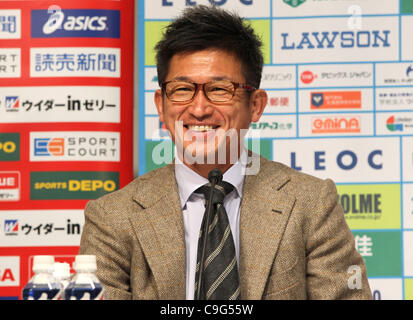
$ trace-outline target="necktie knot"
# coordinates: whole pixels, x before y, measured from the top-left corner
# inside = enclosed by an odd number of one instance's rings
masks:
[[[208,201],[211,191],[213,192],[212,200],[212,204],[216,205],[217,204],[221,204],[222,206],[225,196],[227,195],[234,189],[233,185],[225,181],[221,181],[220,183],[215,184],[213,191],[210,183],[208,183],[198,188],[194,193],[203,194],[205,198],[205,201]]]

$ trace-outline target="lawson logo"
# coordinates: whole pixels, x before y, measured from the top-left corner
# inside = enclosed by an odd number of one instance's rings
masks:
[[[74,37],[86,37],[109,38],[120,38],[120,10],[96,10],[74,9],[61,9],[56,6],[52,9],[46,10],[31,10],[31,34],[32,38],[51,38]]]

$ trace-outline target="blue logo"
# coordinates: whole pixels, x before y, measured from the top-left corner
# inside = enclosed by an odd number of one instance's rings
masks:
[[[311,104],[316,107],[318,107],[322,106],[324,102],[324,98],[323,93],[311,93]]]
[[[84,37],[107,38],[120,38],[120,10],[96,10],[74,9],[63,10],[59,9],[53,11],[43,10],[31,10],[31,38],[51,38]]]
[[[62,138],[35,138],[34,141],[34,156],[63,156],[64,154],[64,139]]]
[[[407,68],[406,72],[406,76],[410,77],[409,76],[412,71],[413,73],[413,68],[411,65]]]
[[[18,220],[5,220],[4,225],[4,231],[6,235],[17,235],[18,233],[19,223],[18,225]]]
[[[5,105],[6,111],[18,111],[19,109],[19,101],[20,101],[18,96],[6,96],[5,99]]]

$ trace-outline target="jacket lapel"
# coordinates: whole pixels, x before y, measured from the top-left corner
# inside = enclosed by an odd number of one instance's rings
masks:
[[[273,164],[267,166],[268,161],[262,158],[261,163],[261,169],[257,175],[246,175],[244,183],[240,222],[240,268],[241,290],[241,299],[261,299],[263,294],[270,270],[276,254],[291,212],[295,202],[295,198],[282,191],[282,187],[289,182],[289,177],[281,169],[275,170]]]
[[[173,165],[168,165],[163,168],[154,172],[154,176],[150,177],[137,186],[133,199],[145,210],[141,210],[131,217],[131,221],[149,265],[152,271],[159,294],[159,299],[165,300],[170,299],[185,299],[186,283],[186,259],[184,226],[181,207],[175,177]]]

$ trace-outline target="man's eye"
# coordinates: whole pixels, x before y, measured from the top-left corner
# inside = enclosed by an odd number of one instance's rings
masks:
[[[194,89],[187,87],[177,87],[179,88],[175,88],[174,91],[191,91]]]

